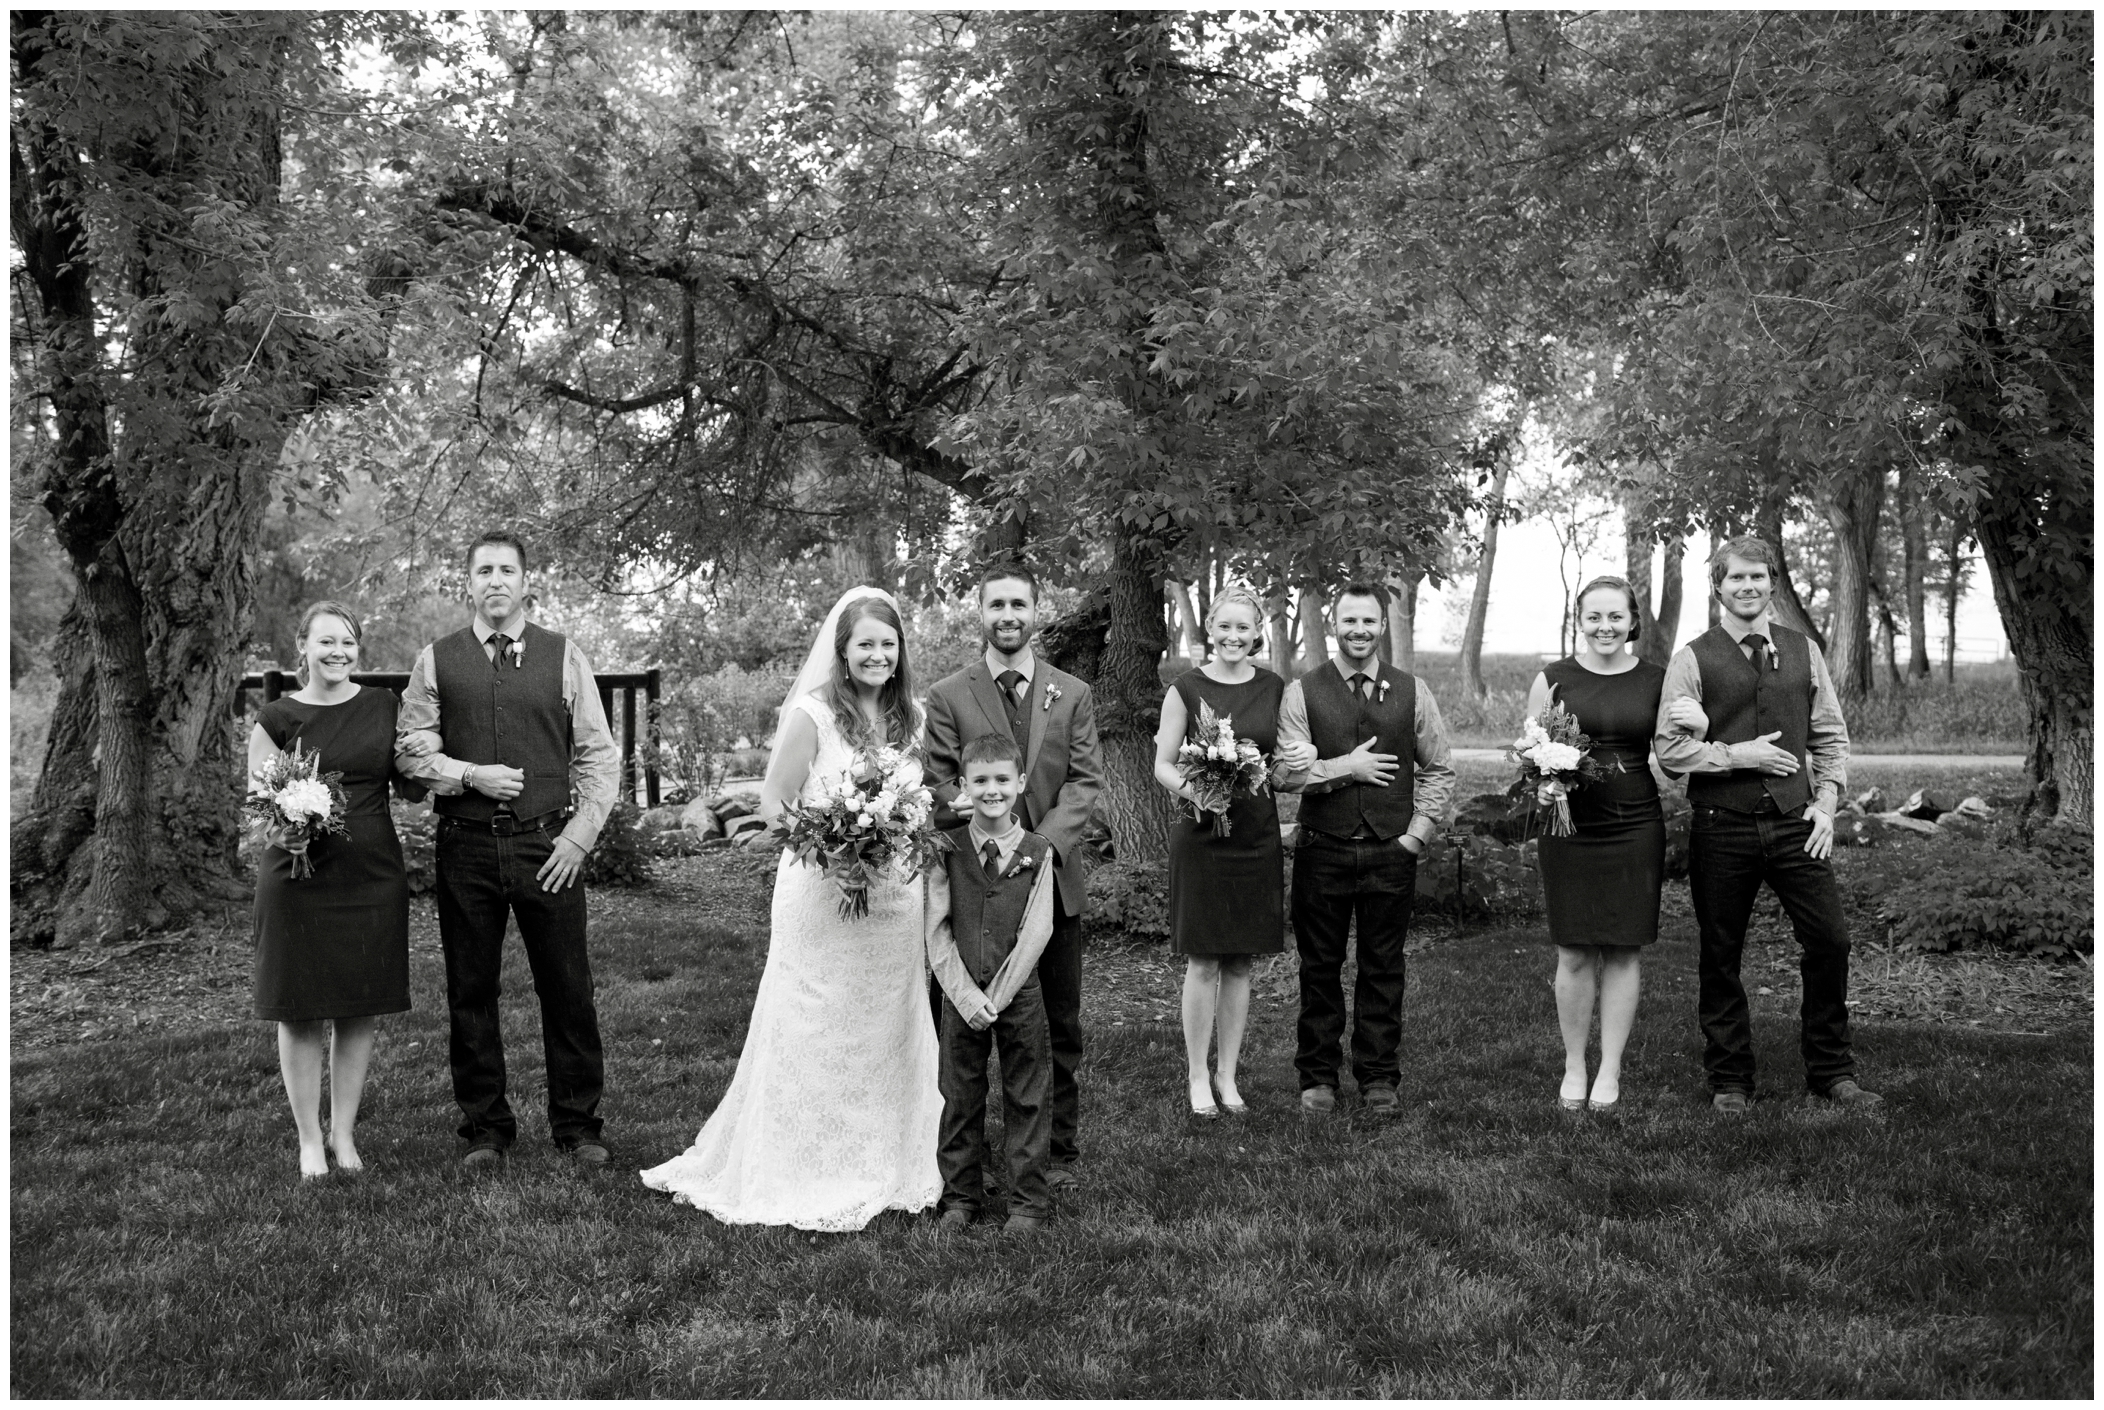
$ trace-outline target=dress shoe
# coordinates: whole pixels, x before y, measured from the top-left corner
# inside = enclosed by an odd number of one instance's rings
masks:
[[[1048,1166],[1045,1173],[1046,1183],[1051,1190],[1056,1192],[1077,1188],[1080,1183],[1078,1175],[1071,1163],[1056,1163]]]
[[[1713,1111],[1720,1115],[1737,1117],[1746,1115],[1749,1108],[1749,1100],[1747,1094],[1739,1091],[1721,1091],[1713,1094],[1712,1101]]]
[[[500,1166],[505,1158],[505,1153],[501,1148],[489,1145],[476,1145],[471,1147],[462,1158],[462,1164],[472,1170],[484,1171],[493,1170]]]
[[[1844,1106],[1869,1109],[1882,1105],[1883,1099],[1880,1095],[1864,1090],[1852,1079],[1845,1078],[1835,1082],[1820,1094],[1825,1100]]]
[[[1248,1108],[1245,1102],[1239,1101],[1229,1102],[1220,1091],[1216,1082],[1213,1089],[1218,1101],[1219,1109],[1228,1116],[1240,1117],[1248,1115]]]
[[[1587,1110],[1596,1113],[1612,1113],[1618,1110],[1619,1097],[1606,1101],[1588,1099],[1585,1104]]]
[[[1001,1231],[1005,1234],[1028,1235],[1041,1231],[1047,1224],[1047,1218],[1020,1213],[1010,1213],[1006,1220]]]
[[[1368,1115],[1388,1117],[1399,1115],[1401,1108],[1395,1087],[1383,1085],[1366,1087],[1362,1093],[1363,1106]]]
[[[1583,1098],[1559,1096],[1559,1105],[1562,1110],[1569,1111],[1580,1111],[1585,1109],[1587,1100]]]
[[[1335,1106],[1335,1092],[1331,1086],[1314,1086],[1302,1090],[1300,1097],[1300,1102],[1303,1112],[1311,1114],[1327,1114],[1333,1111]]]
[[[970,1228],[975,1220],[975,1212],[967,1208],[954,1206],[942,1212],[938,1224],[942,1230],[962,1230]]]
[[[611,1155],[605,1146],[595,1141],[582,1141],[565,1149],[567,1155],[584,1164],[595,1166],[605,1166],[609,1161]]]

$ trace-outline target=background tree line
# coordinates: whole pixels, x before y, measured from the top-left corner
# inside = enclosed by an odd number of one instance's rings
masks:
[[[865,576],[932,598],[992,554],[1028,557],[1069,593],[1056,647],[1097,680],[1111,786],[1105,812],[1123,856],[1158,852],[1169,811],[1147,767],[1162,655],[1229,574],[1272,594],[1274,659],[1320,659],[1322,590],[1370,574],[1412,603],[1420,582],[1476,573],[1464,658],[1478,661],[1500,518],[1558,508],[1507,498],[1517,445],[1530,424],[1570,451],[1575,482],[1619,506],[1635,583],[1667,564],[1646,646],[1669,645],[1686,536],[1754,529],[1798,544],[1797,577],[1781,599],[1825,644],[1845,692],[1873,689],[1881,640],[1911,642],[1904,675],[1925,674],[1927,594],[1977,538],[2021,674],[2036,808],[2087,826],[2091,802],[2090,17],[2086,15],[920,13],[109,14],[14,12],[11,133],[16,498],[48,509],[73,590],[50,646],[60,688],[34,798],[12,837],[16,933],[70,943],[163,926],[242,892],[233,850],[240,774],[229,720],[281,505],[335,515],[340,532],[270,598],[359,592],[411,636],[436,623],[456,547],[491,517],[529,525],[563,581],[632,595],[634,641],[695,631],[695,585],[741,601],[752,650],[796,631],[829,584]]]

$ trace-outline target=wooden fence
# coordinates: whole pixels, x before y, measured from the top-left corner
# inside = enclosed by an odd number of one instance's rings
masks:
[[[595,678],[603,710],[621,755],[620,796],[636,801],[639,772],[642,780],[645,806],[656,806],[661,798],[658,768],[660,738],[658,704],[661,692],[661,671],[655,668],[642,672],[596,673]],[[247,692],[260,691],[265,703],[298,687],[291,671],[274,669],[243,677],[238,707],[245,712],[248,707]],[[398,695],[407,687],[408,672],[352,672],[353,682],[392,690]],[[637,692],[644,693],[643,736],[638,738]],[[615,694],[621,695],[619,715],[615,712]]]

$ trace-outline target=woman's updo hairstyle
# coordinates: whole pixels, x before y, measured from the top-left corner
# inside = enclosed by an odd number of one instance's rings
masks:
[[[1627,599],[1630,622],[1628,642],[1633,643],[1640,638],[1642,613],[1634,590],[1626,580],[1618,576],[1604,575],[1595,578],[1584,585],[1573,600],[1574,615],[1582,615],[1584,602],[1589,594],[1598,589],[1609,588],[1622,592]]]
[[[1262,601],[1250,587],[1239,583],[1231,583],[1226,585],[1212,601],[1206,614],[1205,625],[1209,628],[1213,625],[1222,609],[1228,606],[1237,604],[1247,607],[1257,628],[1261,632],[1266,616]]]
[[[362,647],[362,625],[357,616],[339,602],[325,599],[312,603],[302,614],[295,636],[295,659],[294,673],[301,687],[308,683],[308,667],[305,647],[312,625],[320,617],[326,615],[338,617],[349,627],[352,638]]]
[[[864,619],[874,619],[892,628],[898,639],[898,656],[894,673],[879,692],[879,709],[885,719],[890,746],[904,750],[913,750],[920,723],[913,699],[905,632],[897,609],[885,599],[874,594],[850,600],[840,611],[834,631],[832,673],[825,695],[845,738],[854,746],[869,746],[877,743],[856,698],[846,654],[857,624]]]

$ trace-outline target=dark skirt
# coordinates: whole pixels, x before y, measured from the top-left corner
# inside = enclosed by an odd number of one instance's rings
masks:
[[[1657,941],[1665,846],[1664,821],[1654,817],[1604,825],[1584,826],[1571,837],[1540,837],[1539,868],[1545,896],[1551,942],[1560,946],[1645,946]]]
[[[257,1018],[292,1022],[369,1016],[408,1010],[407,882],[402,852],[390,815],[349,816],[350,835],[317,838],[309,847],[314,874],[294,881],[291,853],[266,846],[259,860],[253,1006]]]
[[[1173,952],[1187,956],[1224,957],[1278,953],[1284,949],[1284,859],[1274,798],[1236,798],[1231,811],[1231,833],[1220,837],[1210,822],[1196,823],[1185,805],[1183,821],[1170,833],[1168,907]]]

